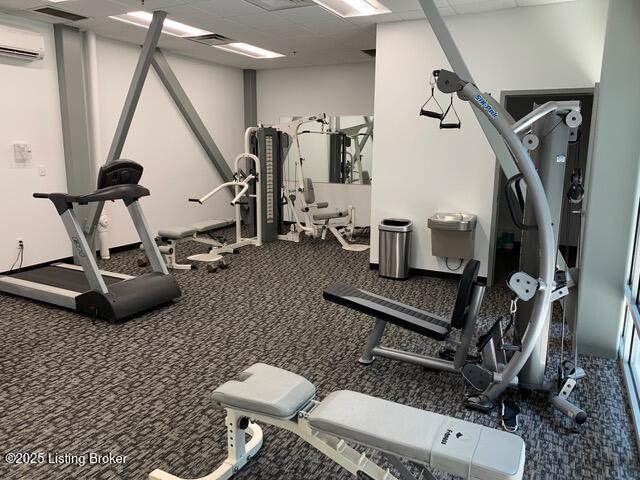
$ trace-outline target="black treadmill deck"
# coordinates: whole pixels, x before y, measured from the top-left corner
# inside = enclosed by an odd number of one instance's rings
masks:
[[[72,269],[54,265],[50,265],[35,269],[17,273],[9,276],[22,280],[33,282],[79,293],[83,293],[92,290],[82,270]],[[109,276],[103,274],[102,278],[108,286],[123,281],[123,278]]]

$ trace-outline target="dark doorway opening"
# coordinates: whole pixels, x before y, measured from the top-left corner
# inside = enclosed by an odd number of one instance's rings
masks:
[[[570,89],[560,90],[517,92],[503,92],[503,105],[516,121],[520,119],[533,110],[535,105],[540,105],[550,101],[558,101],[577,100],[581,101],[582,124],[579,129],[579,140],[569,145],[565,178],[565,197],[570,185],[570,177],[572,172],[579,168],[584,179],[587,171],[589,136],[591,128],[593,102],[594,94],[593,89]],[[495,231],[493,279],[494,285],[504,285],[510,273],[518,270],[519,262],[521,232],[512,222],[504,192],[507,177],[499,168],[499,179],[497,186],[497,210],[495,216]],[[571,204],[568,200],[563,204],[559,240],[559,248],[569,267],[576,266],[580,236],[582,204]]]

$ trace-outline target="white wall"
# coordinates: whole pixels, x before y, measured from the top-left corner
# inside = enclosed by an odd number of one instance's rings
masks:
[[[375,68],[373,63],[296,68],[262,70],[257,72],[257,108],[258,122],[268,124],[278,123],[282,117],[300,116],[321,113],[332,115],[373,115],[374,105]],[[349,205],[355,206],[359,225],[367,225],[371,209],[371,187],[367,185],[343,185],[313,182],[318,201],[328,201],[333,208]],[[374,127],[374,144],[377,139],[377,132]],[[376,171],[371,172],[375,184]]]
[[[121,157],[131,159],[144,165],[145,170],[141,183],[150,189],[152,195],[141,202],[152,230],[215,218],[233,218],[233,210],[229,204],[230,192],[220,192],[203,206],[187,202],[188,197],[200,197],[221,183],[221,179],[152,68],[146,83]],[[243,149],[244,114],[243,79],[241,70],[164,53],[169,63],[229,165]],[[139,47],[99,37],[98,52],[99,92],[102,153],[107,155],[139,53]],[[138,241],[124,205],[109,204],[107,208],[113,226],[108,233],[111,245],[122,245]]]
[[[5,25],[36,31],[44,35],[46,52],[45,60],[30,63],[0,57],[0,105],[2,105],[0,119],[0,175],[1,181],[0,195],[0,271],[9,270],[17,254],[17,238],[23,238],[25,246],[24,266],[71,255],[71,248],[62,224],[51,203],[46,200],[32,198],[32,193],[38,191],[49,192],[66,190],[66,181],[55,51],[52,26],[0,14],[0,28]],[[31,144],[33,157],[31,168],[15,168],[13,146],[15,142]],[[40,176],[37,169],[41,165],[46,168],[46,176]]]
[[[455,104],[463,123],[462,130],[439,130],[437,122],[417,115],[420,107],[428,96],[428,74],[435,68],[451,68],[427,21],[379,24],[377,38],[375,115],[376,127],[373,170],[377,178],[386,180],[372,183],[372,227],[386,216],[408,217],[416,223],[410,266],[421,269],[447,271],[444,260],[431,257],[430,234],[426,227],[426,218],[438,211],[463,211],[478,214],[475,256],[481,263],[481,275],[487,275],[494,181],[495,158],[469,106],[457,100]],[[477,84],[498,99],[502,90],[590,87],[600,78],[607,0],[582,0],[584,1],[497,11],[482,14],[447,17],[446,22]],[[377,231],[372,231],[371,263],[378,263]],[[449,98],[439,95],[442,104]]]
[[[611,2],[608,18],[601,82],[597,99],[597,113],[592,144],[592,161],[589,167],[581,260],[580,280],[578,284],[578,342],[582,352],[613,358],[617,355],[624,313],[624,292],[629,276],[638,208],[640,169],[640,145],[637,139],[640,114],[640,94],[637,80],[640,75],[640,62],[629,60],[635,55],[640,44],[640,3],[636,0],[616,0]]]

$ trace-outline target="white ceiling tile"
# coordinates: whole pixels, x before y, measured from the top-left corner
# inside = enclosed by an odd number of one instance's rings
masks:
[[[498,10],[517,7],[515,0],[448,0],[454,10],[459,14],[467,14]]]
[[[530,6],[535,6],[556,3],[565,3],[570,2],[576,0],[516,0],[516,1],[518,5],[523,7]]]
[[[24,10],[34,8],[42,7],[48,4],[53,5],[43,0],[0,0],[0,9],[8,11],[20,10]]]
[[[398,12],[416,10],[421,8],[418,0],[380,0],[387,8],[393,12]]]
[[[353,17],[348,19],[348,21],[356,25],[363,27],[374,25],[378,23],[382,23],[396,21],[401,21],[402,19],[401,13],[390,12],[392,13],[388,13],[370,16]]]
[[[451,16],[456,15],[455,9],[454,11],[453,8],[449,6],[439,6],[438,9],[441,15],[444,16]]]
[[[182,4],[189,3],[189,0],[144,0],[144,6],[141,0],[111,0],[126,6],[128,11],[145,10],[151,11],[168,7]]]
[[[117,1],[105,0],[71,0],[61,3],[55,4],[55,7],[68,12],[89,17],[103,17],[125,13],[128,11],[127,7]]]
[[[347,21],[342,18],[333,14],[320,6],[312,6],[308,7],[303,7],[275,12],[272,13],[282,18],[297,23],[326,22],[332,22],[330,21],[338,22]]]
[[[267,13],[266,11],[252,4],[245,2],[242,0],[210,0],[206,1],[198,0],[200,1],[188,3],[191,5],[214,14],[224,17],[232,17],[242,15],[246,15],[263,13]]]
[[[422,19],[426,18],[424,11],[420,10],[415,10],[413,11],[401,12],[400,14],[403,20],[407,20]],[[441,7],[438,7],[439,11]]]

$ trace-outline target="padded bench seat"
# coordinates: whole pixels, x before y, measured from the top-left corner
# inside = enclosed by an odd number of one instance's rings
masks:
[[[508,480],[522,477],[524,467],[525,447],[523,440],[516,435],[438,414],[422,410],[352,391],[335,391],[324,399],[309,415],[309,424],[316,430],[413,461],[419,464],[428,464],[432,467],[466,478],[481,480]]]
[[[207,220],[195,223],[185,226],[168,227],[158,231],[158,236],[164,238],[175,240],[178,240],[190,237],[197,233],[203,233],[208,231],[225,227],[233,224],[235,221],[228,219],[217,219],[213,220]]]
[[[228,381],[216,389],[211,395],[212,402],[222,408],[229,407],[244,411],[252,412],[284,419],[289,419],[293,417],[315,396],[316,390],[314,385],[300,375],[275,367],[260,363],[253,365],[241,373],[237,380]]]
[[[348,216],[349,213],[348,210],[341,210],[343,211],[338,211],[318,213],[313,213],[313,220],[317,221],[328,220],[336,218],[342,218]]]
[[[326,288],[323,293],[323,297],[327,300],[350,308],[401,327],[437,340],[445,340],[449,335],[452,328],[450,322],[442,318],[435,317],[427,312],[393,300],[345,284],[337,283]]]

